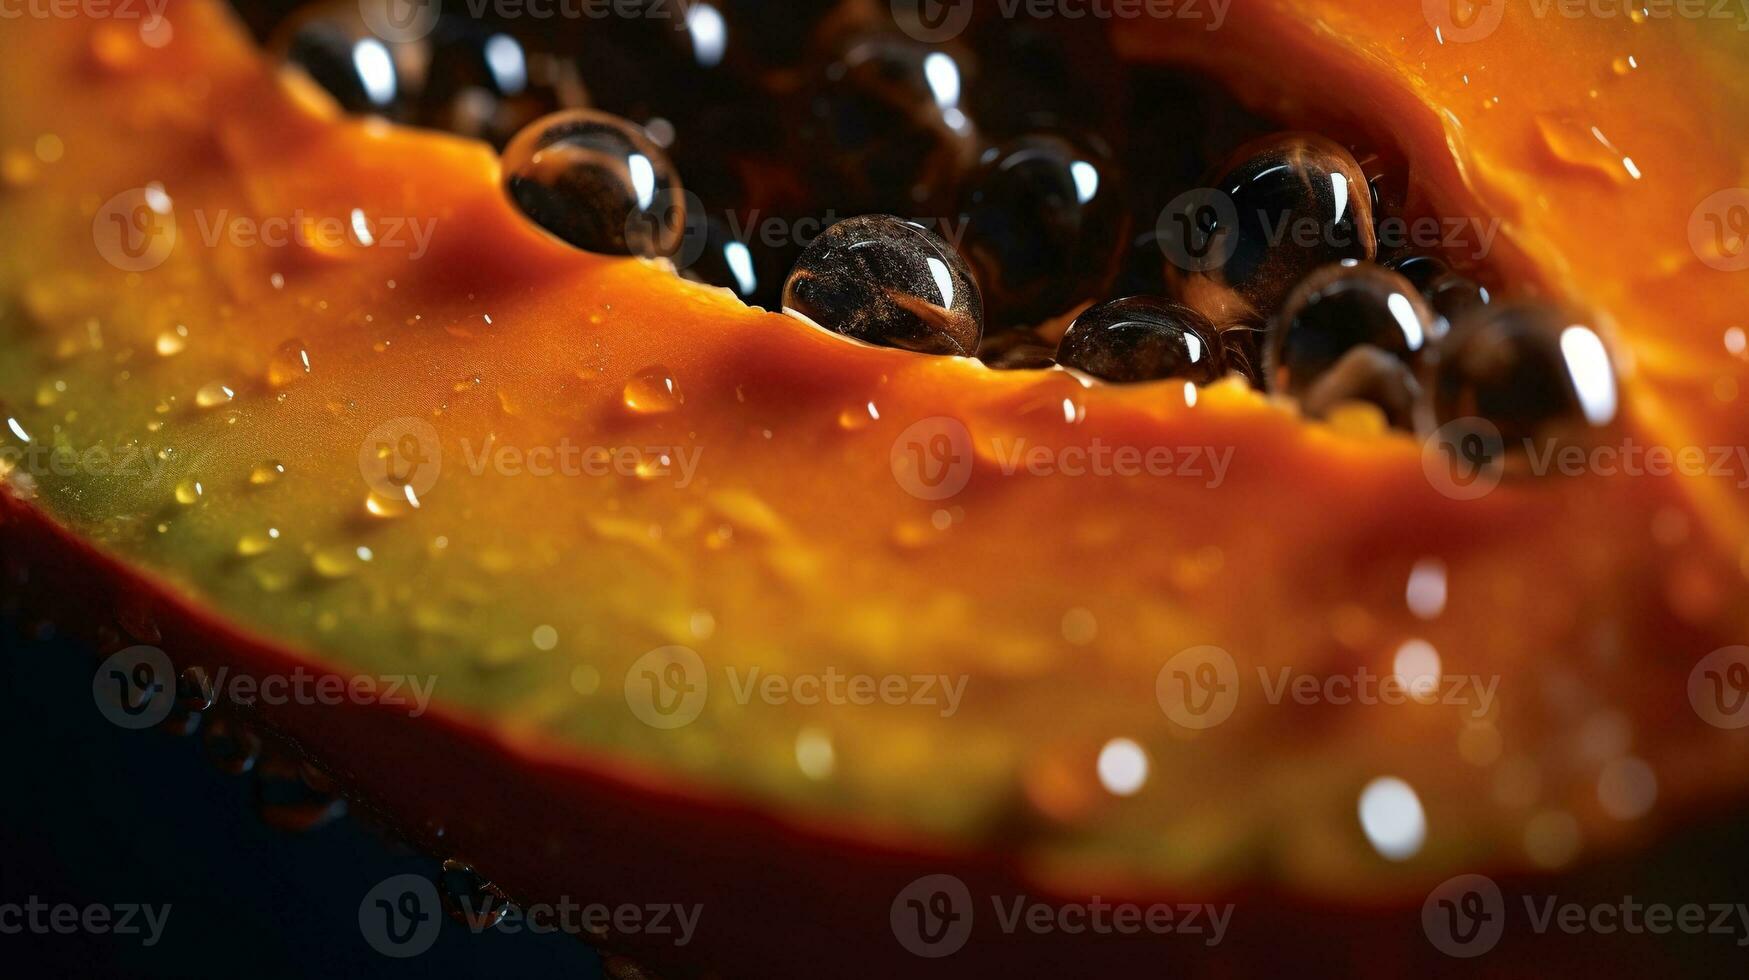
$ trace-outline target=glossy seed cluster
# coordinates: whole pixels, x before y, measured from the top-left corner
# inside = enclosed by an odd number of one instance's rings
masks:
[[[984,311],[980,289],[951,247],[923,227],[884,215],[849,218],[824,231],[809,247],[785,284],[784,309],[801,314],[845,335],[869,342],[927,353],[972,356],[979,348]]]
[[[1066,367],[1115,384],[1175,378],[1203,385],[1236,374],[1322,418],[1356,402],[1373,406],[1393,428],[1429,430],[1463,418],[1483,417],[1507,438],[1610,420],[1615,385],[1607,354],[1585,318],[1529,302],[1497,303],[1487,289],[1434,254],[1381,250],[1377,222],[1403,216],[1411,196],[1404,165],[1389,154],[1271,125],[1198,77],[1119,61],[1100,25],[976,15],[963,35],[931,45],[900,3],[706,0],[688,5],[685,19],[619,16],[527,29],[448,15],[418,39],[392,42],[369,32],[369,1],[309,7],[275,29],[273,46],[347,108],[487,139],[502,148],[507,193],[536,224],[588,252],[670,257],[682,274],[867,343],[927,353],[978,357],[994,369]]]

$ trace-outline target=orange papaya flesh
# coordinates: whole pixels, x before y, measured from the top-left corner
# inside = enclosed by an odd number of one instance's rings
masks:
[[[0,275],[9,559],[111,601],[135,639],[163,644],[177,665],[433,677],[436,705],[421,721],[386,709],[262,708],[262,716],[410,822],[444,820],[448,847],[532,895],[571,887],[564,876],[600,857],[568,851],[567,837],[612,846],[579,826],[622,804],[615,832],[659,832],[696,866],[748,868],[722,856],[733,840],[772,856],[766,894],[780,894],[811,861],[842,859],[880,883],[821,918],[860,922],[920,867],[953,868],[1049,893],[1218,894],[1243,887],[1346,900],[1398,900],[1462,870],[1528,871],[1643,845],[1695,813],[1741,799],[1744,738],[1702,720],[1687,698],[1696,662],[1744,636],[1741,476],[1574,475],[1510,480],[1476,501],[1442,494],[1416,442],[1361,426],[1318,426],[1240,385],[1090,387],[1061,372],[993,372],[974,362],[865,348],[680,280],[660,264],[579,255],[517,215],[484,145],[352,119],[275,73],[216,4],[188,1],[145,34],[124,22],[28,21],[0,36],[6,90],[45,92],[0,108],[0,214],[12,237]],[[1160,22],[1118,35],[1131,57],[1191,64],[1222,79],[1259,111],[1306,126],[1363,129],[1389,119],[1423,212],[1501,222],[1489,266],[1520,287],[1594,309],[1624,371],[1620,417],[1599,446],[1742,446],[1744,360],[1728,341],[1742,280],[1691,231],[1709,196],[1743,182],[1741,39],[1706,22],[1538,19],[1514,7],[1486,40],[1443,43],[1415,5],[1302,1],[1236,5],[1218,47],[1190,26]],[[1495,684],[1494,699],[1394,706],[1270,703],[1279,677],[1390,676],[1397,653],[1416,639],[1436,650],[1445,676]],[[1155,687],[1176,653],[1204,645],[1228,652],[1240,685],[1230,719],[1200,731],[1168,718]],[[692,649],[710,688],[698,718],[674,730],[645,724],[627,697],[653,649]],[[837,674],[903,679],[920,704],[853,706],[734,696],[755,671],[785,681]],[[1426,842],[1403,861],[1381,856],[1355,816],[1360,793],[1379,776],[1404,780],[1426,818]],[[1018,446],[1066,459],[1097,446],[1175,449],[1180,473],[1140,477],[1035,474],[1012,467]],[[964,490],[936,501],[894,462],[918,437],[964,434]],[[429,433],[416,503],[370,492],[371,449]],[[177,240],[150,269],[105,245],[104,222],[135,219],[131,192]],[[565,448],[613,452],[622,472],[539,478],[502,461]],[[143,447],[151,473],[61,472],[29,452]],[[1147,759],[1141,786],[1119,796],[1097,763],[1116,738]],[[1404,603],[1413,569],[1442,568],[1447,600],[1427,619]],[[504,843],[493,802],[569,804]],[[235,219],[305,228],[284,248],[232,239]],[[1656,775],[1626,809],[1611,783],[1627,771]],[[1556,849],[1531,832],[1550,813],[1572,832]],[[606,879],[638,881],[639,859],[622,855]]]

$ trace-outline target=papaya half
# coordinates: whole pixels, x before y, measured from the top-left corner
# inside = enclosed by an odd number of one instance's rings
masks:
[[[1704,700],[1729,695],[1731,648],[1749,637],[1744,235],[1749,228],[1746,42],[1734,23],[1705,18],[1555,14],[1516,2],[1452,11],[1384,0],[1247,0],[1216,33],[1177,18],[1125,21],[1113,34],[1125,58],[1204,71],[1261,116],[1390,145],[1406,162],[1413,209],[1497,229],[1487,264],[1525,293],[1594,310],[1621,373],[1619,417],[1592,441],[1483,490],[1447,481],[1423,442],[1366,425],[1321,424],[1240,383],[1091,385],[1063,370],[994,371],[975,361],[863,346],[678,277],[664,262],[586,255],[543,233],[506,197],[498,158],[486,144],[342,115],[323,95],[275,70],[218,2],[173,0],[161,17],[22,17],[0,29],[0,457],[0,544],[9,592],[104,652],[151,646],[183,674],[401,679],[429,684],[430,702],[257,700],[247,711],[425,849],[472,864],[518,900],[660,901],[703,908],[694,941],[616,932],[607,945],[677,973],[887,975],[1017,970],[1243,972],[1291,954],[1365,973],[1443,962],[1421,935],[1423,900],[1452,877],[1479,873],[1531,891],[1738,811],[1749,788],[1749,737]],[[1094,901],[1233,903],[1232,942],[1004,931],[989,897],[1031,896],[1055,908]],[[977,902],[970,942],[942,959],[917,958],[901,937],[905,891],[931,875],[952,875]],[[1399,704],[1332,696],[1402,674],[1408,662],[1434,685]],[[1171,462],[1150,472],[1099,471],[1125,448]]]

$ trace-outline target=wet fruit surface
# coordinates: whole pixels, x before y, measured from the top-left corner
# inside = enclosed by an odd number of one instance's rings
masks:
[[[921,226],[889,215],[849,219],[832,226],[806,249],[785,286],[783,306],[829,329],[866,342],[925,353],[970,355],[977,350],[983,327],[983,307],[977,284],[956,252],[940,238]]]
[[[757,876],[762,846],[899,840],[937,856],[996,851],[1018,879],[1060,888],[1110,875],[1142,889],[1213,889],[1260,877],[1286,890],[1425,896],[1428,885],[1477,867],[1559,868],[1634,844],[1744,781],[1742,744],[1694,714],[1684,688],[1698,658],[1742,637],[1742,494],[1729,480],[1603,475],[1504,483],[1480,500],[1459,500],[1433,481],[1414,441],[1304,420],[1241,385],[1214,383],[1189,396],[857,346],[683,282],[661,265],[586,255],[541,235],[507,197],[485,145],[346,120],[286,93],[206,4],[172,11],[174,42],[157,47],[85,22],[34,21],[0,32],[0,76],[14,92],[48,85],[53,101],[11,100],[0,115],[7,178],[0,213],[21,243],[0,271],[0,435],[8,449],[5,535],[49,523],[125,564],[164,622],[163,643],[186,642],[189,611],[229,625],[213,649],[439,677],[437,723],[401,721],[402,742],[365,739],[344,713],[281,717],[405,805],[436,796],[473,817],[450,831],[555,895],[591,873],[679,881],[646,853],[609,868],[573,843],[618,818],[615,806],[529,808],[540,830],[503,840],[500,797],[476,790],[489,771],[518,803],[562,784],[673,792],[640,819],[710,799],[746,806],[757,845],[727,846],[713,818],[666,828],[679,865],[715,858]],[[1228,45],[1158,23],[1119,35],[1120,44],[1212,66],[1250,102],[1304,126],[1338,125],[1332,105],[1376,107],[1412,153],[1423,201],[1443,216],[1509,215],[1490,263],[1526,290],[1585,298],[1626,354],[1619,424],[1660,445],[1741,445],[1744,368],[1734,280],[1686,234],[1698,201],[1741,180],[1737,74],[1696,85],[1686,66],[1729,56],[1700,26],[1533,20],[1514,6],[1486,44],[1441,44],[1413,4],[1234,5]],[[1258,677],[1386,675],[1412,639],[1436,650],[1446,673],[1498,680],[1499,700],[1357,708],[1270,702]],[[735,700],[726,670],[812,677],[827,663],[874,676],[940,673],[967,682],[965,700],[869,708]],[[1215,473],[1095,477],[1003,465],[1021,453],[1086,450],[1094,446],[1205,447],[1231,464]],[[1164,712],[1155,686],[1173,655],[1206,644],[1232,656],[1238,695],[1221,723],[1192,731]],[[688,723],[662,729],[639,717],[625,691],[687,667],[668,647],[692,650],[711,684]],[[198,234],[219,213],[288,220],[299,211],[371,233],[276,246]],[[58,472],[25,451],[146,448],[151,470]],[[528,474],[533,449],[608,449],[626,464],[543,480]],[[420,742],[461,730],[483,732],[480,766],[418,765]],[[1414,852],[1356,815],[1380,794],[1426,821]],[[935,461],[963,487],[901,481],[895,459]],[[908,876],[872,884],[878,929]],[[1632,49],[1647,67],[1630,78],[1606,74],[1613,53]],[[866,909],[818,903],[819,921],[846,926]],[[1566,848],[1542,847],[1543,813],[1557,813]],[[272,368],[295,339],[309,370]],[[1278,514],[1285,472],[1293,477],[1291,519]],[[800,875],[771,890],[814,897]]]

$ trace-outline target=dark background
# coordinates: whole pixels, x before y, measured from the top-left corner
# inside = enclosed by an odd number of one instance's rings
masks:
[[[329,976],[556,976],[601,978],[597,954],[580,940],[564,934],[475,934],[449,921],[431,950],[407,960],[391,960],[366,945],[358,923],[359,902],[375,884],[395,874],[436,872],[435,860],[406,853],[349,815],[313,831],[292,834],[265,825],[252,807],[246,776],[227,776],[207,762],[198,737],[176,737],[161,730],[127,731],[104,720],[90,693],[97,657],[67,641],[22,637],[15,623],[0,620],[0,738],[5,748],[5,781],[0,793],[0,904],[40,900],[73,905],[135,903],[172,906],[158,945],[144,947],[146,936],[0,934],[0,972],[11,976],[278,977]]]

